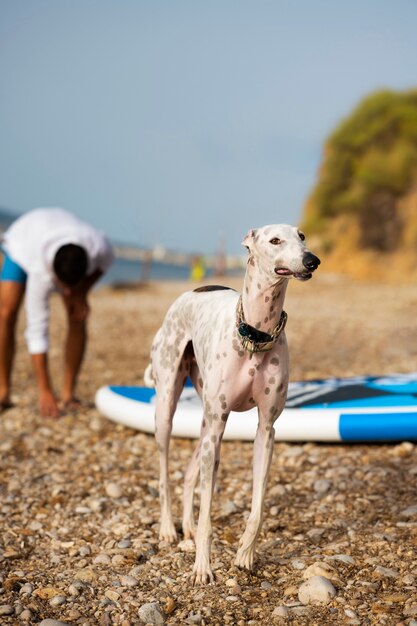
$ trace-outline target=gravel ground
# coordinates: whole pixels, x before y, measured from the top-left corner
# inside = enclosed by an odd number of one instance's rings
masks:
[[[153,437],[116,425],[99,415],[93,404],[94,393],[101,384],[141,384],[152,337],[172,299],[189,286],[181,283],[159,283],[132,289],[100,289],[93,293],[89,348],[78,391],[86,403],[80,412],[54,421],[38,417],[36,389],[20,331],[14,378],[14,408],[0,415],[0,624],[68,624],[85,625],[183,624],[238,625],[290,624],[303,625],[369,624],[417,626],[417,449],[411,442],[389,445],[276,444],[265,505],[265,518],[254,572],[237,571],[232,565],[238,541],[250,506],[252,445],[246,443],[224,442],[213,511],[213,556],[216,586],[192,587],[189,578],[194,556],[190,541],[171,546],[158,542],[158,471]],[[291,284],[286,301],[292,379],[417,371],[417,286],[355,284],[347,279],[321,274],[306,284]],[[183,473],[194,445],[189,440],[173,440],[171,455],[175,516],[179,520]],[[65,327],[61,303],[53,299],[51,333],[51,370],[59,387],[62,357],[61,337]],[[322,593],[322,604],[311,604],[310,591],[316,599]]]

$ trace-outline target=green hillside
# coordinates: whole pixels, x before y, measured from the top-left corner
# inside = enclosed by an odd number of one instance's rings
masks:
[[[303,226],[307,233],[317,235],[320,239],[323,250],[331,255],[339,249],[384,254],[390,254],[410,249],[414,245],[417,251],[417,205],[413,208],[403,202],[417,187],[417,89],[404,92],[379,91],[364,99],[348,118],[344,120],[326,142],[317,183],[306,205]],[[373,259],[372,254],[368,258],[369,263]]]

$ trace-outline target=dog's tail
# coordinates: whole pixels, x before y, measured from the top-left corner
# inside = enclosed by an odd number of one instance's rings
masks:
[[[146,386],[152,388],[156,387],[155,386],[155,380],[153,377],[152,365],[150,362],[144,372],[144,381]]]

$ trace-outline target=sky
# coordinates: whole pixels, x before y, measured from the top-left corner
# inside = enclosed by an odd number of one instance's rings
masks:
[[[19,213],[41,206],[62,206],[106,232],[113,241],[214,255],[223,239],[229,254],[240,253],[243,236],[251,228],[273,223],[300,223],[306,199],[314,186],[326,138],[366,95],[379,88],[402,90],[417,87],[417,1],[407,0],[203,0],[0,0],[0,207]]]

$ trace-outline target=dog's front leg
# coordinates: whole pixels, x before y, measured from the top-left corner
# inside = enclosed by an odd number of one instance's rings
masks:
[[[267,418],[258,407],[259,417],[259,422],[254,444],[253,473],[253,487],[251,513],[248,519],[244,533],[240,541],[235,561],[235,566],[244,568],[251,569],[253,565],[256,542],[261,530],[264,500],[268,476],[272,457],[275,430],[274,432],[273,424],[275,419]]]
[[[222,413],[221,408],[217,414],[205,403],[204,419],[208,425],[207,433],[201,441],[200,460],[200,509],[196,537],[196,557],[194,565],[192,578],[193,584],[204,583],[214,583],[214,578],[210,563],[210,558],[212,534],[211,517],[212,498],[220,459],[220,448],[228,413]]]

